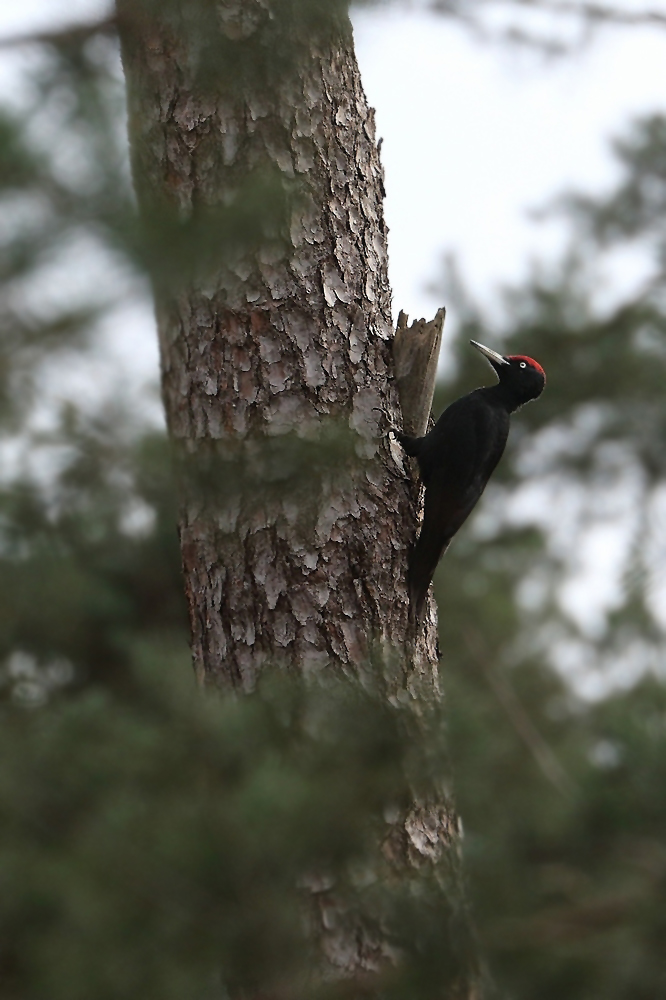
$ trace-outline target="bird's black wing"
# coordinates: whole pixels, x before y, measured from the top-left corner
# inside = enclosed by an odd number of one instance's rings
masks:
[[[419,618],[437,564],[450,541],[474,508],[504,450],[508,433],[509,419],[506,413],[489,405],[480,393],[472,393],[452,404],[444,413],[423,443],[418,459],[422,477],[426,487],[422,529],[410,560],[410,594]]]
[[[481,388],[455,401],[442,413],[434,427],[425,437],[415,441],[419,448],[408,451],[417,455],[422,480],[427,487],[431,478],[444,472],[447,480],[463,489],[480,473],[485,473],[489,464],[488,477],[501,456],[508,432],[509,420],[505,412],[489,404]],[[495,454],[501,439],[501,446],[495,458]]]

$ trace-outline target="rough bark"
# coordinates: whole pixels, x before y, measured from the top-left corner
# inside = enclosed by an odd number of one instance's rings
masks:
[[[385,436],[388,425],[400,422],[391,351],[392,336],[382,178],[372,110],[368,108],[349,36],[304,40],[304,57],[293,72],[278,71],[269,91],[263,81],[202,94],[187,24],[144,23],[141,42],[124,45],[137,187],[145,202],[157,192],[186,216],[199,206],[219,206],[256,168],[277,168],[287,184],[299,183],[287,240],[281,232],[253,253],[241,253],[211,274],[196,274],[179,290],[158,289],[158,314],[165,408],[171,437],[190,451],[215,441],[215,455],[258,468],[246,493],[203,505],[195,492],[183,503],[180,531],[196,668],[201,679],[251,688],[262,665],[276,659],[310,670],[333,662],[360,670],[372,649],[410,650],[411,668],[433,685],[436,669],[434,621],[417,637],[410,635],[405,580],[406,554],[415,532],[415,494],[404,474],[400,452]],[[313,435],[323,418],[343,420],[358,437],[355,460],[309,484],[307,512],[299,495],[261,495],[259,466],[266,451],[257,441],[293,432],[302,439]],[[267,12],[260,0],[222,6],[218,29],[228,39],[242,39],[261,30]]]
[[[197,673],[203,683],[249,690],[263,667],[272,663],[304,671],[379,672],[388,699],[421,707],[438,696],[435,612],[416,633],[410,620],[406,576],[407,554],[417,528],[418,488],[403,469],[401,451],[386,431],[401,422],[394,367],[382,177],[373,116],[362,89],[349,28],[304,31],[296,18],[290,28],[295,57],[272,64],[269,51],[274,10],[269,0],[218,3],[210,27],[230,53],[238,46],[241,71],[232,79],[203,73],[202,39],[194,35],[179,5],[170,3],[168,16],[119,2],[134,175],[140,207],[147,220],[166,206],[182,220],[191,220],[199,210],[229,206],[249,175],[262,168],[273,172],[288,196],[288,219],[268,228],[255,248],[243,244],[172,275],[155,279],[164,400],[169,431],[180,457],[184,484],[179,530]],[[424,864],[452,848],[458,831],[451,804],[446,800],[419,804],[395,819],[387,843],[397,866]],[[384,946],[325,914],[331,900],[321,893],[322,949],[333,967],[348,974],[378,966]],[[333,468],[325,459],[321,427],[334,420],[341,459]],[[251,45],[254,60],[265,50],[266,65],[243,71],[243,51]],[[212,466],[217,473],[201,486]]]

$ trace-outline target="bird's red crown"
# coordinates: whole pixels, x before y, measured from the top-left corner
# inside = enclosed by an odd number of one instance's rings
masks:
[[[512,356],[507,356],[507,360],[512,361],[516,360],[525,362],[538,371],[542,374],[545,381],[546,377],[546,373],[540,364],[533,359],[527,356],[521,355],[514,355]]]

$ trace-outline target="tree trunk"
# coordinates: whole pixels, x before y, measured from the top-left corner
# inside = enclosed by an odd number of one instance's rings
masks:
[[[250,691],[263,667],[273,664],[306,672],[378,673],[387,698],[421,709],[438,697],[435,613],[417,630],[409,615],[405,562],[417,525],[418,489],[403,468],[400,450],[387,436],[388,426],[401,424],[394,371],[382,176],[373,117],[363,93],[347,18],[304,4],[289,16],[276,0],[230,0],[215,7],[182,2],[153,7],[123,0],[119,5],[134,177],[141,212],[153,234],[152,257],[161,353],[162,385],[169,432],[180,461],[182,488],[180,535],[196,672],[202,683]],[[452,850],[458,829],[450,801],[419,803],[395,821],[390,849],[396,866],[418,866]],[[377,946],[345,926],[325,931],[323,949],[331,965],[347,975],[376,965]],[[163,257],[165,235],[179,234],[186,253]],[[243,210],[253,200],[265,206],[261,213]]]

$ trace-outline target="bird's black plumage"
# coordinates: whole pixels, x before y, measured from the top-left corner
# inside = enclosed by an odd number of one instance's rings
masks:
[[[474,508],[504,451],[509,431],[510,414],[527,402],[538,397],[545,387],[545,374],[539,364],[526,356],[502,356],[484,346],[470,341],[486,357],[498,375],[500,381],[492,386],[477,389],[455,401],[442,414],[430,432],[420,439],[398,434],[398,438],[407,454],[416,458],[425,490],[423,522],[419,538],[410,556],[409,569],[410,602],[417,619],[421,617],[426,596],[438,562],[456,533]]]

